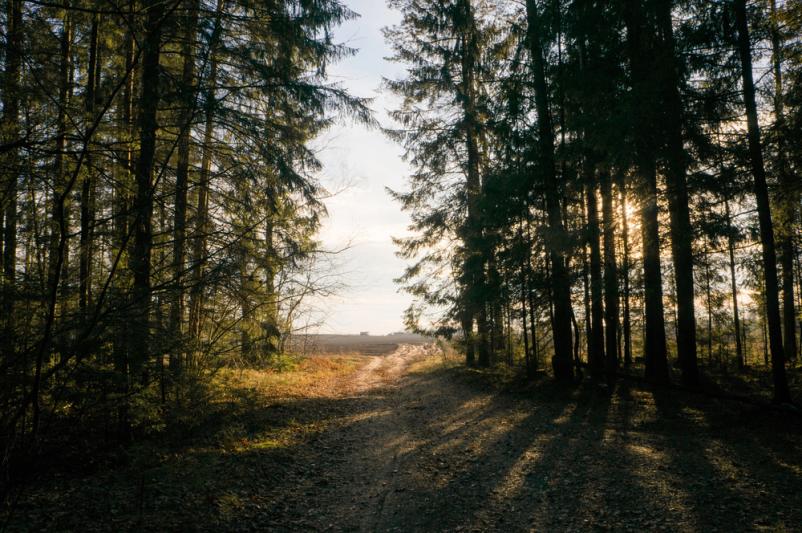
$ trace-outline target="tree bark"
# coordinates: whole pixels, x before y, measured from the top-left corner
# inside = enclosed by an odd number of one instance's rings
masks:
[[[791,401],[787,380],[783,347],[780,311],[776,253],[769,195],[766,180],[752,70],[751,46],[748,25],[745,0],[734,0],[736,23],[738,34],[738,52],[740,57],[744,102],[747,118],[747,135],[759,221],[765,282],[766,310],[775,402],[784,403]]]
[[[591,326],[589,333],[589,361],[593,374],[598,377],[603,374],[605,366],[605,353],[603,320],[604,312],[602,299],[603,295],[600,238],[600,225],[597,200],[596,171],[593,164],[586,158],[584,164],[590,168],[585,169],[585,189],[587,209],[587,236],[590,252]]]
[[[618,370],[618,326],[619,304],[618,272],[616,258],[615,237],[616,225],[613,204],[612,178],[607,170],[601,170],[600,175],[603,219],[604,249],[604,283],[606,348],[605,367],[608,383],[612,383]]]
[[[542,30],[535,0],[526,0],[527,26],[527,38],[532,60],[538,128],[541,170],[543,174],[545,199],[549,231],[548,246],[551,265],[551,283],[553,291],[554,309],[554,317],[552,321],[554,352],[552,363],[555,378],[562,381],[571,381],[574,376],[571,352],[572,343],[571,318],[570,280],[566,266],[565,248],[569,240],[563,225],[560,203],[560,195],[556,177],[554,155],[554,135],[550,113],[548,89],[545,74],[545,60],[543,54],[543,44],[540,38]]]
[[[212,47],[210,62],[209,78],[207,82],[205,109],[205,121],[198,189],[195,226],[193,240],[192,263],[190,271],[190,290],[189,333],[197,341],[201,339],[202,319],[202,314],[204,303],[204,293],[203,280],[208,251],[208,236],[210,231],[209,210],[209,198],[211,183],[212,146],[215,114],[217,104],[215,95],[218,65],[216,53]],[[222,0],[218,4],[219,11]]]
[[[707,312],[707,345],[708,365],[712,364],[712,348],[713,326],[712,303],[712,285],[711,281],[712,273],[710,267],[710,256],[708,248],[706,244],[704,249],[705,263],[705,293]]]
[[[486,367],[490,365],[490,350],[488,344],[488,326],[487,307],[485,299],[486,281],[484,273],[486,262],[482,236],[482,223],[479,203],[482,191],[482,183],[480,170],[479,123],[477,108],[475,82],[475,72],[478,65],[475,20],[470,0],[459,0],[457,16],[454,22],[461,42],[461,71],[462,77],[459,94],[464,116],[464,131],[467,155],[466,167],[467,219],[465,223],[465,241],[466,257],[464,265],[468,279],[467,310],[468,314],[475,319],[477,328],[476,345],[479,367]]]
[[[590,365],[591,355],[591,318],[592,314],[591,307],[590,284],[590,272],[587,245],[583,242],[582,253],[582,271],[583,293],[584,324],[586,334],[585,345],[585,351],[588,362]],[[583,202],[582,225],[587,226],[587,202],[583,195],[582,204]],[[578,326],[575,326],[575,352],[579,351],[580,338]],[[577,359],[576,352],[574,358]]]
[[[179,116],[178,159],[176,171],[176,182],[174,200],[175,211],[173,233],[173,247],[172,276],[175,287],[171,299],[168,329],[172,338],[177,340],[181,338],[185,303],[185,293],[183,283],[186,258],[186,223],[189,169],[191,146],[191,126],[195,111],[195,92],[194,88],[195,72],[194,48],[199,6],[197,0],[188,0],[187,15],[183,18],[184,30],[182,46],[183,65],[180,91],[182,108]],[[174,375],[181,371],[181,342],[170,351],[169,368]]]
[[[190,292],[188,330],[190,337],[197,343],[201,340],[202,318],[205,297],[203,284],[204,268],[208,252],[208,236],[210,231],[209,208],[209,198],[211,186],[212,143],[217,103],[216,98],[216,90],[218,67],[216,48],[222,29],[221,16],[225,0],[217,0],[215,14],[215,26],[209,42],[209,75],[206,85],[204,111],[204,134],[202,143],[201,166],[198,181],[198,192],[194,232],[192,240],[192,261],[190,269]],[[191,354],[186,361],[188,365],[192,363]]]
[[[79,267],[79,309],[82,323],[87,321],[88,309],[92,302],[91,284],[92,268],[92,248],[95,218],[95,183],[93,177],[93,170],[91,155],[91,150],[87,150],[86,169],[82,184],[81,197],[81,205]],[[89,56],[86,86],[85,107],[87,122],[91,124],[94,120],[98,83],[100,76],[100,68],[98,39],[99,29],[99,14],[94,14],[90,32]]]
[[[736,355],[739,370],[743,370],[745,366],[744,352],[741,337],[741,325],[739,313],[735,261],[735,249],[734,228],[732,224],[732,218],[728,199],[725,198],[724,202],[725,206],[725,214],[728,226],[727,239],[731,288],[731,292],[733,307],[733,317],[736,347]]]
[[[777,168],[780,184],[780,222],[778,226],[778,233],[782,273],[784,354],[788,361],[795,361],[797,357],[796,330],[796,312],[794,296],[794,237],[799,196],[799,178],[794,176],[788,163],[785,124],[784,97],[782,65],[782,50],[777,18],[776,1],[770,0],[771,22],[772,62],[774,77],[774,99],[775,127],[777,142]]]
[[[22,46],[23,35],[22,26],[22,0],[6,0],[6,44],[3,101],[3,141],[14,146],[3,155],[2,188],[0,199],[0,225],[3,231],[2,239],[3,243],[2,257],[3,277],[2,281],[3,337],[0,347],[1,353],[8,359],[14,351],[14,313],[16,294],[17,211],[17,199],[20,170],[19,151],[16,145],[20,134],[19,119],[20,111],[19,107]]]
[[[658,218],[655,131],[658,119],[654,116],[657,103],[652,99],[654,80],[650,79],[652,43],[648,41],[649,32],[644,26],[644,19],[639,0],[626,0],[626,14],[627,38],[632,74],[632,81],[635,147],[635,158],[640,178],[642,205],[641,209],[644,273],[645,340],[644,345],[645,373],[648,381],[663,384],[669,382],[669,375],[666,349],[662,275],[660,261],[659,225]]]
[[[527,257],[531,254],[531,250],[527,246],[525,255],[522,254],[520,264],[519,277],[521,296],[520,300],[521,310],[522,333],[524,345],[525,367],[527,377],[530,378],[533,376],[529,338],[529,333],[527,325],[527,303],[528,281],[528,266]],[[521,221],[518,231],[518,240],[522,243],[524,242],[522,226],[523,222]]]
[[[66,190],[66,173],[65,164],[67,107],[70,95],[72,31],[72,18],[69,8],[69,3],[65,0],[60,47],[58,101],[53,178],[53,192],[51,200],[50,239],[48,269],[48,293],[58,290],[55,286],[61,276],[64,281],[62,289],[66,288],[68,284],[67,267],[70,246],[60,247],[59,243],[63,236],[69,236],[69,223],[70,200]],[[63,289],[63,297],[67,293]]]
[[[126,299],[129,278],[125,275],[127,264],[124,249],[128,247],[131,204],[128,191],[132,184],[133,166],[132,130],[133,126],[133,98],[136,76],[136,70],[134,62],[134,39],[130,29],[124,38],[124,62],[127,75],[118,111],[118,136],[123,147],[119,154],[118,173],[114,190],[113,225],[112,249],[115,257],[121,257],[117,276],[113,279],[112,292],[116,305],[122,307]],[[129,369],[130,328],[125,312],[118,311],[114,316],[115,322],[115,332],[112,343],[112,347],[116,384],[116,391],[120,396],[117,414],[117,436],[124,441],[130,438],[130,426],[128,409]],[[129,9],[133,10],[133,4],[129,4]]]
[[[622,328],[623,338],[623,360],[625,368],[632,364],[631,333],[630,296],[630,279],[629,274],[630,268],[629,245],[629,228],[624,177],[622,173],[619,177],[618,182],[620,201],[620,216],[622,223],[623,262],[622,266],[623,290],[622,298],[623,302],[623,324]]]
[[[699,383],[696,338],[696,323],[694,306],[693,241],[693,232],[690,219],[689,198],[686,177],[686,157],[683,144],[682,119],[682,104],[679,88],[679,76],[676,58],[671,12],[673,0],[659,0],[657,4],[657,19],[662,41],[658,47],[664,58],[662,68],[654,69],[665,77],[660,84],[664,90],[663,120],[666,128],[667,156],[666,178],[669,202],[671,239],[677,298],[677,348],[684,387],[696,387]]]
[[[150,355],[151,259],[153,234],[152,229],[153,199],[154,195],[153,174],[158,123],[157,116],[160,94],[159,66],[164,5],[160,0],[147,0],[144,4],[146,15],[146,33],[143,44],[141,81],[142,87],[139,103],[140,147],[136,173],[136,195],[133,206],[134,224],[134,244],[130,262],[133,279],[130,349],[132,378],[146,381],[145,364]]]

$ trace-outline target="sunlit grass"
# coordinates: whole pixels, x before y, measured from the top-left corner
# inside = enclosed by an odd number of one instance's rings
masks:
[[[269,398],[319,397],[330,393],[333,386],[351,375],[369,359],[364,356],[363,355],[313,356],[297,358],[294,365],[288,370],[260,369],[225,369],[218,375],[216,384],[223,394],[219,397],[224,401],[231,399],[232,395],[245,391]]]

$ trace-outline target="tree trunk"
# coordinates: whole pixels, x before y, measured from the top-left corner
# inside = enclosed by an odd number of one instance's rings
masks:
[[[486,280],[484,274],[486,260],[482,237],[482,224],[479,205],[482,188],[480,169],[479,124],[476,103],[475,72],[478,65],[475,20],[470,0],[460,0],[455,25],[460,33],[462,51],[461,58],[461,69],[462,79],[459,94],[464,116],[464,132],[467,152],[466,187],[468,210],[465,232],[465,241],[466,257],[464,267],[466,271],[468,284],[467,311],[476,320],[478,363],[480,367],[490,366],[490,350],[488,344],[488,322],[485,292]]]
[[[641,210],[644,271],[645,327],[644,357],[646,368],[646,379],[654,383],[667,383],[669,379],[665,334],[662,275],[660,261],[660,250],[657,193],[655,128],[658,120],[654,115],[657,104],[650,97],[654,80],[650,79],[652,43],[648,42],[649,31],[645,28],[639,0],[627,0],[626,19],[628,45],[631,65],[634,109],[635,160],[641,180],[642,205]]]
[[[752,71],[751,44],[749,34],[745,0],[734,0],[738,38],[738,51],[740,56],[744,98],[747,117],[749,153],[754,181],[754,190],[757,202],[764,271],[768,333],[771,356],[772,373],[774,382],[774,400],[779,403],[791,402],[787,380],[783,348],[779,298],[776,253],[769,195],[766,180]]]
[[[537,327],[537,313],[531,276],[532,271],[531,258],[532,243],[531,236],[529,232],[529,227],[527,227],[527,241],[529,244],[530,258],[527,264],[529,275],[527,277],[527,297],[529,306],[530,320],[530,327],[532,343],[532,364],[533,372],[537,371],[539,364],[539,349]]]
[[[794,237],[796,222],[796,213],[799,199],[798,178],[793,175],[787,160],[787,144],[786,140],[782,67],[782,51],[778,25],[775,0],[770,0],[771,22],[772,59],[774,77],[774,100],[775,126],[777,142],[777,168],[780,184],[780,222],[777,230],[779,241],[782,271],[784,354],[788,361],[795,361],[797,357],[796,330],[796,312],[794,296]]]
[[[183,282],[186,259],[186,222],[189,166],[190,161],[192,121],[195,113],[195,104],[196,100],[194,87],[195,73],[195,59],[194,54],[196,30],[198,19],[198,0],[188,0],[187,15],[183,18],[184,30],[182,46],[183,65],[180,89],[181,111],[179,116],[178,157],[174,203],[175,211],[173,233],[173,248],[172,275],[175,286],[171,299],[168,329],[173,340],[181,339],[185,299]],[[170,351],[169,368],[174,375],[181,371],[181,341]]]
[[[731,213],[728,199],[725,198],[724,202],[725,208],[725,214],[727,221],[728,228],[727,235],[727,240],[729,259],[729,266],[733,307],[733,316],[736,347],[736,356],[739,370],[743,370],[745,366],[744,352],[741,340],[741,326],[739,314],[737,285],[735,263],[735,243],[734,238]]]
[[[797,307],[802,310],[802,260],[800,250],[798,247],[795,251],[796,254],[795,261],[796,270],[797,298],[798,296]],[[802,316],[800,316],[798,325],[800,332],[800,338],[799,336],[800,345],[797,351],[798,355],[802,350]]]
[[[669,203],[671,236],[677,298],[677,350],[682,373],[682,383],[688,387],[697,387],[699,382],[696,339],[696,324],[694,306],[693,252],[692,248],[693,232],[690,219],[689,200],[686,178],[686,157],[683,145],[682,118],[682,104],[679,89],[679,75],[676,60],[671,11],[673,0],[660,0],[657,4],[657,18],[662,41],[658,47],[664,58],[662,68],[654,69],[665,77],[660,84],[663,88],[665,101],[663,118],[667,137],[667,160],[666,177]]]
[[[146,381],[145,364],[150,355],[151,259],[153,234],[152,227],[153,199],[154,195],[153,174],[158,123],[157,118],[159,99],[159,66],[164,4],[158,0],[147,0],[144,5],[147,16],[142,58],[142,89],[139,103],[140,147],[136,173],[136,195],[133,206],[134,224],[134,244],[130,262],[133,279],[130,349],[132,379]]]
[[[608,171],[602,170],[600,174],[604,236],[604,296],[605,300],[606,350],[605,367],[608,383],[612,383],[618,370],[618,325],[619,303],[618,272],[616,258],[615,238],[616,224],[613,205],[612,179]]]
[[[603,295],[600,241],[600,228],[596,188],[596,172],[593,164],[585,157],[585,189],[587,209],[587,236],[590,252],[591,323],[591,328],[589,332],[589,361],[592,373],[597,377],[603,374],[605,366],[605,353],[603,320],[604,312],[602,299]]]
[[[540,153],[540,170],[543,174],[546,208],[550,233],[548,245],[551,267],[551,284],[553,289],[554,307],[554,318],[552,322],[554,353],[552,365],[556,379],[569,382],[574,376],[571,352],[572,343],[571,316],[570,280],[566,266],[565,249],[569,241],[564,228],[560,205],[560,195],[556,177],[554,157],[554,135],[550,113],[548,89],[545,74],[545,60],[543,54],[543,44],[540,38],[542,30],[535,0],[526,0],[527,38],[532,60]]]
[[[583,242],[582,251],[582,272],[583,294],[583,302],[585,329],[586,334],[585,349],[586,357],[590,365],[591,354],[591,318],[592,314],[591,309],[590,282],[590,272],[587,245]],[[582,201],[583,205],[582,222],[583,226],[587,226],[587,201],[583,194]],[[579,328],[575,326],[575,352],[578,351],[580,341]]]
[[[91,304],[92,248],[95,217],[95,191],[91,153],[91,149],[87,149],[86,169],[82,184],[81,197],[81,204],[79,270],[79,309],[82,323],[87,321],[88,308]],[[88,123],[94,122],[98,82],[100,75],[99,68],[100,64],[98,44],[99,24],[99,14],[94,14],[90,34],[88,70],[86,84],[85,109]]]
[[[122,307],[128,287],[127,265],[125,260],[129,237],[130,201],[128,191],[132,184],[133,164],[132,130],[133,124],[133,97],[136,75],[134,60],[134,40],[130,29],[126,34],[124,42],[125,70],[127,76],[118,112],[118,136],[123,148],[118,156],[120,160],[114,192],[112,249],[115,257],[120,257],[117,274],[112,281],[112,290],[114,301],[118,307]],[[118,437],[125,442],[130,436],[130,427],[128,407],[130,345],[129,334],[129,324],[125,313],[118,311],[114,314],[115,324],[115,332],[112,343],[112,347],[116,384],[116,392],[120,397],[117,415],[117,427]]]
[[[266,309],[262,322],[264,326],[267,352],[271,354],[278,352],[280,348],[279,343],[281,336],[279,321],[279,315],[278,296],[276,290],[276,277],[278,273],[278,263],[279,259],[275,244],[275,231],[273,215],[269,214],[266,219],[265,232],[265,285],[264,296]]]
[[[3,276],[2,282],[3,336],[0,346],[0,353],[9,361],[15,349],[14,328],[14,313],[16,294],[17,211],[17,197],[20,172],[19,151],[14,145],[19,139],[19,114],[20,83],[23,33],[22,28],[22,0],[7,0],[5,68],[2,99],[3,103],[2,140],[12,146],[3,156],[2,187],[0,194],[0,225],[3,231],[3,252],[2,256]]]
[[[526,256],[522,256],[521,261],[519,278],[521,295],[520,301],[521,309],[521,313],[522,331],[524,347],[526,377],[531,378],[533,374],[529,338],[529,332],[527,326],[527,301],[528,281]],[[523,232],[519,227],[518,237],[520,241],[523,241]]]
[[[225,0],[217,0],[215,15],[215,26],[209,42],[209,76],[207,84],[204,112],[205,120],[200,172],[198,182],[198,192],[192,254],[192,265],[190,269],[190,293],[188,331],[191,338],[197,342],[201,340],[202,319],[205,297],[203,284],[204,268],[208,252],[207,248],[208,236],[211,230],[209,216],[209,199],[211,183],[212,146],[216,105],[216,89],[218,66],[216,47],[222,30],[221,16]],[[186,364],[193,362],[189,357]]]
[[[63,289],[67,288],[67,270],[69,246],[59,247],[60,240],[69,235],[69,216],[70,204],[69,195],[66,190],[66,179],[65,158],[67,121],[72,63],[71,58],[72,34],[72,18],[68,2],[65,2],[60,47],[58,101],[53,178],[53,189],[51,210],[48,273],[48,293],[56,292],[60,277],[64,279]],[[68,295],[63,291],[63,306],[67,304]]]
[[[190,287],[189,333],[196,342],[201,339],[202,319],[202,313],[205,299],[203,283],[205,262],[207,261],[207,243],[210,230],[209,211],[209,198],[211,182],[212,145],[216,104],[215,90],[216,86],[218,65],[216,53],[212,47],[211,53],[209,75],[205,106],[205,123],[199,179],[195,226],[193,240],[192,263],[190,271]],[[222,0],[218,0],[218,14],[222,4]]]
[[[705,257],[705,290],[707,313],[707,342],[708,364],[712,364],[712,338],[713,334],[712,327],[713,318],[712,311],[712,290],[711,281],[712,273],[710,267],[710,259],[708,247],[705,245],[704,253]]]
[[[623,263],[622,267],[623,289],[622,299],[623,301],[623,325],[622,329],[623,337],[623,352],[624,366],[629,367],[632,362],[631,335],[630,294],[630,283],[629,272],[630,268],[629,247],[629,229],[625,185],[623,172],[619,177],[618,182],[620,201],[620,216],[622,224]]]

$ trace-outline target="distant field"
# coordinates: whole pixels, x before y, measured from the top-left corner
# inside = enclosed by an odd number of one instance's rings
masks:
[[[421,345],[431,343],[431,339],[422,336],[410,334],[397,334],[382,336],[358,335],[339,335],[321,334],[319,335],[304,335],[294,337],[291,341],[291,346],[294,351],[309,354],[319,353],[332,354],[355,353],[366,355],[383,355],[393,352],[402,344]]]

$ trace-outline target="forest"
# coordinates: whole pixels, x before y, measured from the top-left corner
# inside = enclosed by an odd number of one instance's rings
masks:
[[[0,435],[0,527],[21,530],[205,530],[562,530],[566,529],[673,530],[671,523],[628,514],[635,505],[662,516],[675,504],[677,530],[795,530],[802,521],[802,417],[802,4],[797,0],[385,0],[396,17],[382,32],[399,76],[381,80],[381,90],[394,97],[389,122],[379,122],[372,100],[356,95],[328,72],[360,50],[335,36],[338,27],[361,16],[346,0],[5,0],[0,18]],[[336,291],[320,236],[328,197],[315,140],[340,123],[356,124],[399,144],[411,169],[405,187],[386,190],[411,221],[408,234],[392,239],[407,267],[395,282],[414,300],[402,318],[411,337],[339,342],[338,352],[298,353],[306,303]],[[593,500],[583,511],[549,503],[531,518],[481,507],[511,505],[510,491],[536,499],[567,465],[555,440],[539,452],[547,458],[523,475],[490,449],[527,447],[535,437],[523,430],[524,411],[546,435],[578,434],[566,453],[598,458],[579,479],[558,478],[560,498],[597,478],[620,485],[608,503]],[[741,469],[733,495],[756,503],[738,515],[718,506],[707,515],[695,495],[697,476],[714,479],[728,468]],[[649,476],[631,466],[619,480],[609,464],[638,446],[649,451],[633,463],[651,469],[672,449],[692,470],[659,469],[673,492],[653,490],[634,503]],[[639,438],[604,455],[605,432],[630,428]],[[715,456],[712,466],[673,440],[684,435]],[[444,447],[492,465],[433,458]],[[442,515],[450,493],[480,501]],[[354,451],[361,439],[375,439],[369,457]],[[584,422],[560,414],[567,405],[586,413]],[[400,422],[367,420],[389,409]],[[743,435],[724,429],[746,419]],[[475,415],[474,429],[452,430]],[[514,425],[504,441],[493,430]],[[734,466],[722,466],[729,445]]]
[[[569,381],[586,372],[612,385],[621,370],[642,362],[643,378],[654,384],[668,384],[676,371],[683,387],[699,388],[706,372],[770,369],[773,400],[783,405],[792,401],[787,370],[796,366],[800,350],[800,165],[802,13],[798,2],[650,2],[529,2],[523,7],[514,2],[392,2],[403,14],[403,24],[386,31],[399,61],[409,65],[407,77],[386,84],[404,98],[394,117],[402,126],[389,132],[403,144],[414,167],[409,190],[393,193],[413,218],[414,236],[397,240],[402,254],[413,262],[399,281],[418,299],[406,314],[409,327],[427,330],[420,320],[431,309],[446,309],[428,330],[435,334],[460,336],[470,367],[523,360],[529,375],[548,366],[556,379]]]

